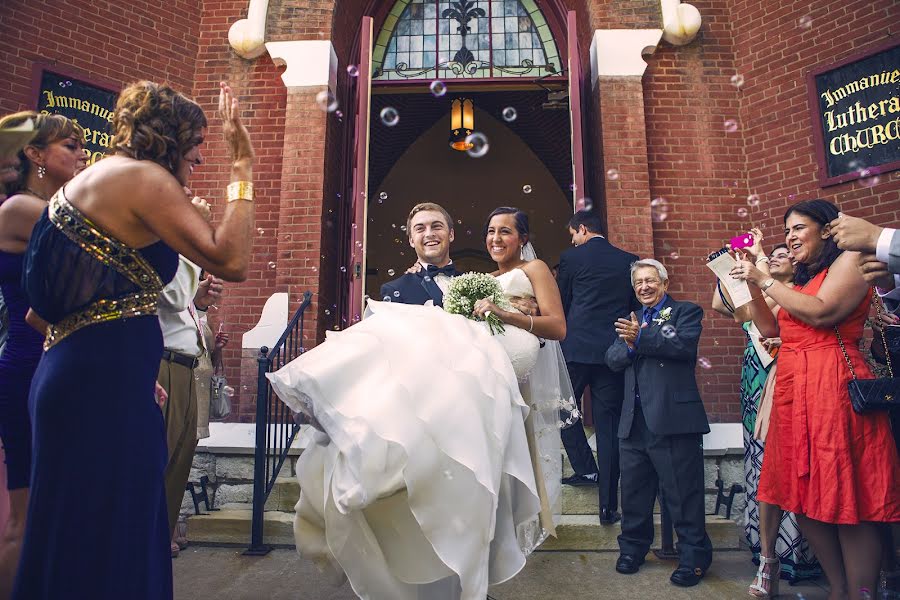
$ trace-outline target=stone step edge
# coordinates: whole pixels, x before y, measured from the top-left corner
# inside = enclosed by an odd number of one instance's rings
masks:
[[[556,551],[618,551],[617,536],[620,531],[620,525],[601,525],[595,515],[562,515],[558,527],[560,538],[549,538],[539,550]],[[203,515],[195,515],[187,518],[187,539],[194,544],[249,544],[252,511],[247,509],[228,508]],[[294,513],[267,510],[264,514],[264,543],[282,546],[294,546],[293,525]],[[739,549],[743,528],[732,521],[716,515],[707,515],[706,525],[716,551]],[[658,547],[660,536],[660,518],[658,514],[654,516],[655,533],[654,547]]]

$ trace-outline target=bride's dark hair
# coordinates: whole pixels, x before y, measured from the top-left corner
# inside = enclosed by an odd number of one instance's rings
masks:
[[[523,211],[515,207],[507,207],[499,207],[493,210],[488,217],[483,229],[483,233],[482,238],[486,237],[489,226],[491,221],[495,216],[505,214],[510,214],[514,215],[516,229],[522,238],[527,242],[530,236],[529,221],[528,215]]]

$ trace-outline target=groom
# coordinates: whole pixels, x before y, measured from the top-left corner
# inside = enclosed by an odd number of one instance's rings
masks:
[[[424,305],[431,300],[435,306],[442,306],[443,295],[449,287],[450,279],[458,274],[449,256],[450,244],[454,239],[453,221],[448,212],[438,204],[425,202],[415,205],[410,212],[407,221],[407,231],[409,238],[409,245],[415,250],[421,270],[414,273],[406,273],[400,277],[384,284],[381,288],[381,297],[385,301]]]

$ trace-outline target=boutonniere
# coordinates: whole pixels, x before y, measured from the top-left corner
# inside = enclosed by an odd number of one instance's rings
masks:
[[[657,326],[663,324],[671,318],[672,307],[667,307],[660,311],[658,316],[652,320]]]

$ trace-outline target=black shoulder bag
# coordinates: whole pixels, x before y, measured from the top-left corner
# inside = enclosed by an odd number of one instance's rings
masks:
[[[842,352],[851,374],[852,379],[848,383],[848,390],[853,410],[859,414],[865,414],[881,410],[889,410],[895,407],[900,396],[900,379],[894,379],[891,359],[886,340],[882,337],[889,377],[869,379],[858,379],[837,326],[834,329],[838,339]],[[872,301],[876,303],[876,310],[880,321],[883,306],[876,293]]]

